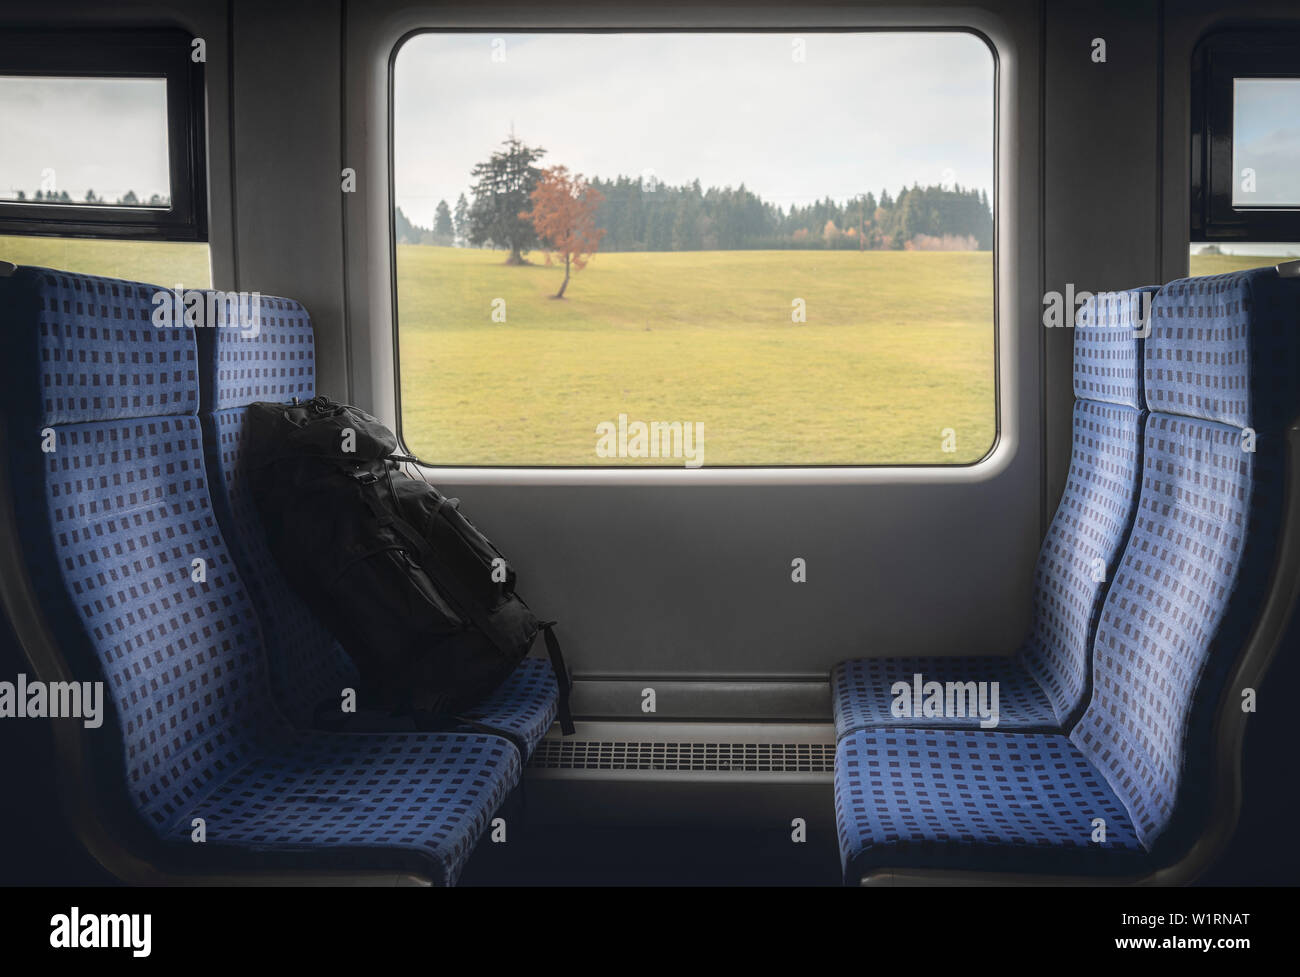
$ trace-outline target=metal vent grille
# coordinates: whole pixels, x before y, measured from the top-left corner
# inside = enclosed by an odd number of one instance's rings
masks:
[[[535,768],[621,771],[833,773],[835,749],[834,744],[734,742],[730,743],[573,740],[545,739],[538,746],[529,765]]]

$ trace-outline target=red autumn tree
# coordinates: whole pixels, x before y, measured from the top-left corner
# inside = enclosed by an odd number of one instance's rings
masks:
[[[564,259],[565,278],[554,298],[563,299],[573,269],[582,270],[595,252],[605,233],[604,229],[595,226],[595,213],[604,199],[603,194],[592,188],[580,174],[570,175],[566,166],[546,168],[531,194],[532,210],[520,214],[521,218],[529,219],[547,251],[547,263]]]

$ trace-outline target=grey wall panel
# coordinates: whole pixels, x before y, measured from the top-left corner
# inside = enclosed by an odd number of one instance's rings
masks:
[[[238,288],[290,296],[304,303],[316,324],[321,388],[344,400],[348,397],[344,307],[341,168],[341,5],[310,0],[277,0],[273,3],[233,0],[235,209]]]
[[[1045,288],[1064,293],[1068,284],[1092,292],[1161,283],[1158,252],[1159,209],[1158,6],[1157,0],[1075,0],[1045,4]],[[1048,328],[1045,332],[1044,411],[1046,512],[1051,515],[1064,487],[1070,456],[1072,330]],[[1105,40],[1105,63],[1092,61],[1093,40]]]
[[[700,677],[819,676],[843,658],[903,654],[999,654],[1013,651],[1024,629],[1028,573],[1036,546],[1036,482],[1021,471],[1019,488],[952,486],[929,491],[902,486],[723,487],[457,486],[466,511],[505,547],[520,574],[522,592],[543,614],[560,619],[566,653],[576,672],[609,676],[667,675]],[[808,560],[808,583],[790,582],[790,559],[798,555]]]

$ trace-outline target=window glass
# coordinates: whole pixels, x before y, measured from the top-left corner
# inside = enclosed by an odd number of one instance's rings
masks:
[[[1233,87],[1233,169],[1236,176],[1232,198],[1234,207],[1300,207],[1300,79],[1280,78],[1236,78]]]
[[[171,199],[168,153],[166,82],[163,78],[85,78],[25,76],[0,76],[0,113],[6,134],[0,144],[0,200],[48,204],[169,208]]]
[[[967,33],[463,33],[419,34],[399,49],[394,68],[394,216],[402,432],[409,449],[433,464],[501,466],[751,466],[971,464],[986,456],[996,437],[993,228],[995,62],[986,43]]]

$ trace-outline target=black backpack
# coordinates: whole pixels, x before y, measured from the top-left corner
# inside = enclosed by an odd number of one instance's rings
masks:
[[[360,674],[359,702],[367,708],[418,718],[424,727],[446,725],[498,687],[528,653],[538,633],[542,632],[559,687],[559,718],[565,735],[574,732],[568,708],[569,680],[551,622],[540,621],[514,591],[515,573],[495,546],[460,513],[458,500],[446,498],[421,478],[410,477],[400,466],[418,460],[397,454],[398,438],[371,414],[318,396],[304,403],[253,403],[249,409],[249,480],[270,550],[294,591],[314,611],[352,657]]]

